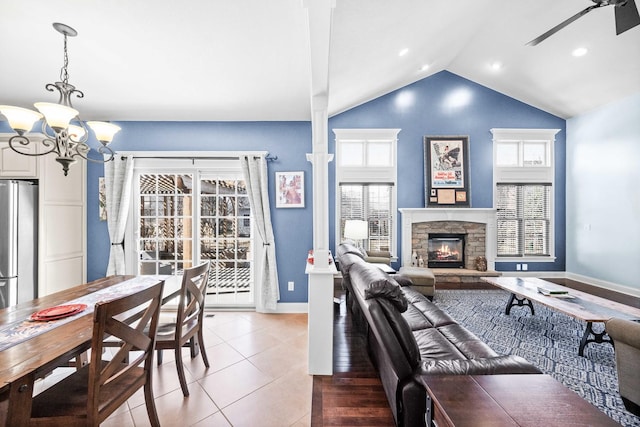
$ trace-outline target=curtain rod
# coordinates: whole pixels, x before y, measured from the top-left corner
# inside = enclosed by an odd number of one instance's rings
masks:
[[[201,157],[191,156],[135,156],[135,155],[131,157],[134,159],[173,159],[180,160],[182,159],[195,161],[196,160],[238,160],[241,156],[205,156]],[[269,161],[269,162],[278,160],[278,156],[274,156],[267,154],[269,155],[264,156],[265,160]],[[121,156],[121,160],[127,159],[127,156]],[[254,158],[259,158],[263,156],[254,156]]]

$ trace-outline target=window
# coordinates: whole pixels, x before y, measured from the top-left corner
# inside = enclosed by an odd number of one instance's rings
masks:
[[[551,184],[509,184],[499,183],[496,188],[497,192],[497,226],[498,236],[497,255],[510,257],[529,256],[550,256],[550,234],[551,212],[550,208]]]
[[[344,225],[346,220],[353,219],[366,220],[368,224],[368,239],[363,242],[365,249],[390,251],[395,257],[397,238],[395,234],[396,214],[396,184],[397,176],[396,157],[397,135],[400,129],[333,129],[336,136],[336,225],[336,242],[344,240]]]
[[[517,259],[521,261],[525,259],[533,261],[554,261],[554,229],[553,189],[555,177],[553,158],[553,144],[558,130],[534,129],[492,129],[494,145],[494,205],[497,210],[497,257],[501,260]]]
[[[238,160],[137,159],[135,164],[133,184],[132,220],[127,235],[127,243],[139,250],[131,251],[130,270],[137,274],[181,274],[183,269],[208,261],[211,266],[207,291],[207,305],[217,307],[253,307],[255,278],[252,231],[253,219],[243,175]]]
[[[340,236],[344,235],[345,220],[366,218],[368,222],[368,244],[367,249],[372,250],[390,251],[392,244],[391,224],[392,220],[391,209],[392,202],[393,186],[388,184],[345,184],[340,186]]]

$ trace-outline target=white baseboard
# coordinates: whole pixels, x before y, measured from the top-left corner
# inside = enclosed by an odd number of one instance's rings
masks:
[[[566,278],[578,281],[592,285],[598,287],[622,293],[628,295],[640,298],[640,288],[633,288],[626,286],[602,280],[567,272],[566,274]]]
[[[269,313],[308,313],[308,303],[277,303],[276,310],[265,310],[260,312]]]
[[[562,271],[547,271],[549,272],[541,271],[497,271],[505,277],[527,277],[550,278],[567,278],[566,273]]]

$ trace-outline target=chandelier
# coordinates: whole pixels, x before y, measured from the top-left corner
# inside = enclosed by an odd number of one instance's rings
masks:
[[[94,162],[104,163],[113,159],[115,153],[108,145],[120,128],[112,123],[93,121],[83,122],[79,116],[79,112],[73,108],[71,101],[72,94],[83,99],[84,93],[69,83],[67,43],[67,36],[73,37],[77,35],[76,30],[62,23],[54,23],[53,28],[64,36],[64,61],[60,76],[60,81],[48,84],[44,87],[52,93],[56,89],[59,93],[58,103],[36,102],[34,105],[39,112],[19,107],[4,105],[0,105],[0,114],[4,115],[8,121],[10,126],[17,134],[9,138],[9,145],[12,150],[20,154],[30,156],[40,156],[53,153],[57,156],[55,160],[62,165],[64,175],[67,176],[71,164],[75,163],[78,157]],[[89,136],[87,125],[92,129],[101,145],[93,150],[102,156],[88,156],[92,149],[87,143]],[[42,132],[44,139],[31,140],[24,134],[31,131],[37,121],[42,120]],[[39,151],[24,151],[32,144],[41,144]]]

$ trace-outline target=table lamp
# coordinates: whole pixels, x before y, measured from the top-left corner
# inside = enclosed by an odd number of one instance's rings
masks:
[[[346,220],[345,222],[344,235],[345,239],[351,239],[355,241],[358,245],[358,247],[362,248],[362,241],[368,238],[368,222],[363,220]]]

